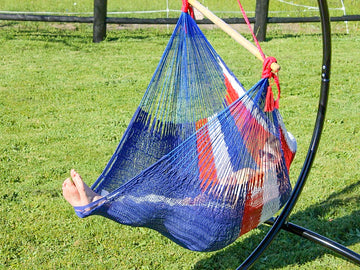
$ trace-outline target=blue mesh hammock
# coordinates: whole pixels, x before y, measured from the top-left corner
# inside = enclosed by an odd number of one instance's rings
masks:
[[[209,251],[221,249],[234,241],[241,235],[256,227],[274,215],[285,203],[290,195],[289,167],[296,150],[296,142],[292,135],[287,132],[278,109],[264,112],[265,103],[269,82],[268,78],[262,79],[247,92],[212,47],[194,21],[187,13],[182,12],[172,35],[144,96],[108,165],[91,188],[104,197],[100,200],[83,207],[75,207],[75,211],[79,217],[86,217],[93,214],[104,216],[122,224],[152,228],[185,248],[198,251]]]

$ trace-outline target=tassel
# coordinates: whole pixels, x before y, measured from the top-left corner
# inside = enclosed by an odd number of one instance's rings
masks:
[[[277,100],[274,100],[274,95],[272,89],[270,85],[268,86],[267,91],[264,109],[265,112],[271,112],[275,109],[279,109],[280,89],[279,79],[277,75],[271,71],[271,64],[277,62],[275,58],[273,57],[269,57],[265,59],[263,66],[262,78],[268,78],[269,81],[272,77],[277,87],[278,91],[278,95]]]
[[[268,86],[267,91],[264,110],[266,112],[272,112],[274,110],[275,106],[275,104],[273,92],[271,86]]]

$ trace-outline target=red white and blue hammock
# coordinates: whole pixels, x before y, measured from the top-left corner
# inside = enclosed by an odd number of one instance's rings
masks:
[[[221,249],[234,241],[241,235],[247,232],[273,216],[287,201],[291,192],[289,177],[289,168],[296,150],[296,142],[292,135],[286,131],[283,121],[269,87],[271,57],[265,62],[263,77],[247,92],[207,40],[192,18],[186,12],[182,12],[177,24],[144,96],[114,154],[102,174],[92,186],[94,191],[105,197],[84,207],[74,207],[78,216],[101,215],[123,224],[134,226],[142,226],[154,229],[180,245],[192,250],[209,251]]]

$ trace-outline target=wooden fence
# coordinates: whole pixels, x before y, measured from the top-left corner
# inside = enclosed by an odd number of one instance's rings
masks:
[[[0,20],[25,21],[61,22],[72,23],[93,23],[93,42],[101,42],[106,36],[106,24],[177,24],[177,18],[156,18],[152,19],[146,18],[129,18],[107,17],[107,0],[94,0],[94,16],[90,17],[70,16],[41,15],[29,14],[12,14],[0,13]],[[255,17],[249,18],[249,22],[254,23],[254,31],[256,34],[259,41],[265,41],[266,37],[266,29],[268,23],[299,23],[320,22],[320,17],[268,17],[269,0],[256,0],[256,4]],[[360,15],[343,15],[345,16],[333,17],[330,18],[331,21],[360,21]],[[245,20],[242,18],[225,18],[224,21],[229,24],[245,24]],[[197,20],[197,24],[211,24],[213,23],[207,19]]]

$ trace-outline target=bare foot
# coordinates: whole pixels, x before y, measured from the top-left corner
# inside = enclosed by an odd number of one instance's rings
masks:
[[[81,177],[76,171],[72,169],[70,173],[72,179],[68,178],[63,182],[62,191],[63,189],[63,195],[66,200],[74,207],[75,206],[83,206],[87,205],[92,202],[93,202],[102,198],[99,194],[95,193],[90,187],[85,184]]]

